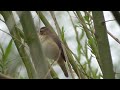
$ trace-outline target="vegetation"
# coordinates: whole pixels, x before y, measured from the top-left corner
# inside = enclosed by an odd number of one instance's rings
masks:
[[[11,79],[15,78],[24,79],[26,78],[31,79],[60,79],[59,75],[53,67],[57,63],[53,62],[49,62],[43,53],[41,43],[39,40],[37,32],[40,28],[40,27],[45,26],[49,28],[53,31],[56,32],[61,41],[66,60],[66,66],[69,73],[69,77],[73,79],[77,78],[78,79],[115,79],[116,71],[115,73],[114,68],[108,37],[107,33],[108,34],[116,41],[119,43],[119,40],[115,37],[111,33],[107,31],[106,24],[103,13],[102,11],[66,11],[62,12],[48,11],[38,11],[34,12],[24,11],[15,12],[9,11],[2,11],[0,12],[1,16],[1,22],[5,24],[7,26],[8,30],[4,30],[0,28],[0,32],[4,33],[5,34],[11,38],[9,42],[5,48],[4,44],[0,40],[0,78],[7,79]],[[68,27],[60,23],[59,20],[62,16],[64,14],[60,14],[62,13],[66,14],[67,18],[69,18],[70,28],[68,25]],[[75,46],[77,47],[73,50],[69,44],[70,38],[73,46],[77,45]],[[96,61],[96,64],[97,68],[93,65],[94,61]],[[70,35],[68,34],[73,32],[73,36],[68,36]],[[67,32],[67,28],[72,29]],[[62,18],[61,21],[66,22]],[[37,18],[38,22],[37,22],[35,18]],[[37,24],[38,26],[38,30],[37,29]],[[1,36],[0,36],[1,39],[3,37]],[[17,57],[14,59],[12,58]]]

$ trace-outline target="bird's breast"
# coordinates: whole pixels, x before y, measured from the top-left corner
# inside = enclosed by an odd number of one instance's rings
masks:
[[[52,59],[57,60],[58,57],[59,59],[59,52],[60,54],[59,48],[55,42],[49,37],[45,38],[47,39],[42,39],[41,44],[42,42],[42,47],[45,55],[49,58]]]

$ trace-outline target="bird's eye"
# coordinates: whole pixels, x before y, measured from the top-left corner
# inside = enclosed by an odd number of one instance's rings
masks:
[[[40,32],[41,35],[44,34],[44,29],[41,29]]]
[[[40,34],[43,35],[46,33],[47,29],[46,27],[42,27],[40,30]]]

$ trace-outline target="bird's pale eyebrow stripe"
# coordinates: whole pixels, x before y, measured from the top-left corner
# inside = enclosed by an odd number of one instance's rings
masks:
[[[46,29],[48,27],[43,27],[40,29]]]

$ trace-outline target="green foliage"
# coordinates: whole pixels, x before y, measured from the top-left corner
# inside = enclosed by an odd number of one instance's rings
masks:
[[[11,39],[8,45],[5,50],[3,48],[1,44],[0,45],[0,50],[2,51],[1,55],[2,57],[0,61],[0,71],[4,74],[6,72],[8,64],[9,64],[10,60],[9,61],[8,57],[10,54],[12,46],[12,39]]]
[[[52,12],[50,12],[52,18],[54,22],[55,26],[57,30],[58,35],[61,40],[61,44],[62,42],[65,47],[65,50],[64,50],[66,58],[68,58],[67,63],[66,65],[71,77],[71,78],[75,78],[74,72],[76,74],[77,78],[88,79],[99,79],[103,78],[103,74],[101,73],[99,69],[92,66],[93,59],[95,59],[97,61],[100,68],[101,69],[102,69],[102,65],[101,65],[98,47],[98,45],[96,41],[97,39],[95,35],[95,29],[94,29],[92,13],[91,11],[85,11],[79,12],[81,11],[71,12],[74,14],[69,14],[71,13],[67,11],[68,15],[69,15],[71,24],[72,24],[75,35],[74,35],[77,46],[75,50],[76,51],[76,55],[71,49],[71,47],[68,47],[66,37],[65,39],[66,35],[64,26],[63,24],[61,28],[54,13],[54,11]],[[38,49],[36,49],[36,45],[35,40],[38,41],[40,40],[34,38],[38,38],[36,36],[36,33],[33,31],[35,30],[34,25],[32,21],[33,21],[30,15],[32,14],[28,13],[29,17],[28,19],[28,16],[24,14],[22,18],[20,17],[23,20],[19,23],[22,23],[23,29],[23,31],[19,29],[19,28],[15,26],[16,27],[11,34],[13,33],[12,38],[14,34],[14,38],[10,40],[10,41],[5,50],[4,50],[2,45],[0,43],[0,52],[1,56],[0,61],[0,72],[4,74],[5,74],[6,70],[8,69],[7,66],[9,63],[9,56],[11,52],[12,44],[13,41],[16,40],[17,44],[15,44],[22,59],[28,74],[29,78],[33,78],[33,73],[35,73],[34,70],[31,65],[33,64],[34,63],[26,62],[27,61],[32,60],[32,62],[34,62],[35,69],[36,67],[37,69],[37,74],[39,71],[39,76],[40,74],[40,68],[42,72],[43,71],[39,66],[40,65],[42,66],[43,62],[42,65],[38,60],[36,57],[36,54],[35,54]],[[43,24],[48,27],[53,31],[55,31],[53,27],[46,17],[41,11],[36,11],[37,15]],[[51,68],[50,73],[52,77],[52,78],[59,79],[58,75],[56,73],[53,68]],[[29,48],[31,48],[31,51],[27,50],[25,50],[25,46],[22,41],[24,41],[24,43],[28,45]],[[20,74],[18,78],[22,79],[26,78],[26,76],[22,76]],[[35,52],[28,56],[28,53],[30,53],[33,51]],[[43,54],[39,54],[38,52],[37,57],[38,57]],[[31,68],[29,70],[29,64]],[[29,25],[30,21],[31,23],[31,25]],[[29,57],[33,57],[31,58],[29,60]],[[31,44],[34,43],[34,45]],[[37,61],[33,61],[34,60],[36,60]],[[39,64],[38,66],[38,62],[39,62]],[[73,20],[75,19],[76,21]],[[17,36],[17,40],[16,38]]]
[[[12,46],[12,39],[11,39],[5,51],[5,53],[3,57],[4,62],[6,62],[6,59],[7,61],[8,56],[10,53]]]
[[[65,30],[64,32],[64,27],[62,27],[61,34],[62,41],[64,41],[64,34]]]

